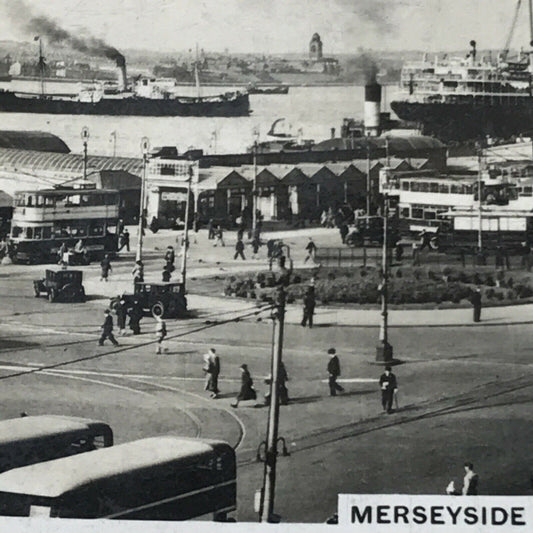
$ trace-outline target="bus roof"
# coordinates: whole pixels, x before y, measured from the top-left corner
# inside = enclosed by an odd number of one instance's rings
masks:
[[[63,196],[67,194],[80,195],[108,194],[113,193],[118,193],[119,191],[115,189],[84,189],[65,188],[61,189],[48,189],[28,190],[18,191],[15,193],[16,195],[25,194],[31,194],[51,196]]]
[[[12,493],[53,498],[99,480],[148,468],[152,466],[170,464],[178,460],[212,454],[215,445],[221,445],[230,448],[228,444],[221,441],[198,440],[172,436],[161,436],[148,438],[72,456],[14,469],[0,475],[0,492]]]
[[[38,416],[30,416],[4,420],[0,421],[0,446],[6,445],[33,439],[51,437],[69,432],[86,431],[92,427],[107,426],[105,423],[88,419],[73,417],[50,415],[42,415]]]

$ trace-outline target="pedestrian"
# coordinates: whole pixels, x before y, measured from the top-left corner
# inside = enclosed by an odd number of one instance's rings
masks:
[[[253,386],[253,380],[246,364],[242,364],[240,367],[241,375],[241,388],[238,395],[235,400],[235,402],[231,404],[232,407],[237,408],[240,401],[252,400],[256,400],[257,394]]]
[[[119,344],[115,338],[113,334],[113,319],[110,310],[106,309],[104,312],[105,316],[104,322],[101,327],[102,333],[98,343],[101,347],[107,338],[112,342],[112,344],[116,346]]]
[[[244,229],[241,224],[237,232],[237,239],[238,241],[243,239],[244,235]]]
[[[215,234],[216,240],[213,246],[215,246],[216,247],[219,243],[223,248],[225,245],[223,238],[223,230],[219,224],[216,229]]]
[[[129,313],[129,326],[132,331],[134,335],[138,335],[141,333],[140,322],[144,315],[143,310],[140,303],[138,299],[134,299],[132,307],[129,310],[128,315]]]
[[[258,251],[259,251],[260,243],[259,239],[256,237],[254,237],[251,244],[252,244],[252,249],[253,253],[252,257],[253,259],[257,259]]]
[[[308,324],[311,329],[313,325],[313,317],[316,304],[316,300],[314,286],[308,287],[303,299],[303,318],[301,324],[304,328]]]
[[[171,272],[168,266],[168,264],[165,264],[163,268],[162,275],[162,281],[165,282],[170,282],[171,276]]]
[[[214,399],[218,398],[219,393],[218,382],[218,378],[220,374],[220,359],[216,352],[215,348],[211,348],[204,358],[205,363],[203,369],[206,375],[206,382],[205,389],[210,392],[210,397]]]
[[[122,297],[115,307],[115,311],[117,318],[117,326],[119,329],[119,336],[124,336],[126,333],[126,326],[127,308],[126,301]]]
[[[482,301],[480,288],[477,288],[472,294],[470,300],[473,306],[473,322],[480,322],[481,313],[482,305]]]
[[[315,260],[316,250],[317,248],[312,238],[313,237],[309,237],[309,241],[306,246],[305,249],[307,251],[307,255],[304,261],[305,264],[310,258],[313,263]]]
[[[132,271],[132,272],[134,284],[134,287],[136,283],[142,283],[144,280],[144,266],[142,261],[138,260],[135,265]]]
[[[63,242],[57,252],[59,260],[58,259],[58,264],[60,265],[64,265],[68,264],[68,248],[66,244],[66,242]]]
[[[344,392],[344,388],[340,386],[337,382],[338,377],[341,375],[340,362],[336,352],[335,348],[331,348],[327,351],[330,358],[327,365],[327,371],[329,376],[328,381],[330,392],[330,396],[336,396],[337,392]]]
[[[478,483],[479,477],[474,471],[472,462],[465,462],[464,464],[465,474],[463,482],[462,495],[478,495]]]
[[[163,348],[163,341],[167,335],[166,323],[161,316],[157,315],[155,317],[156,321],[156,325],[155,330],[156,334],[157,346],[156,354],[160,354],[164,351],[166,351],[166,348]]]
[[[415,242],[413,243],[412,244],[412,254],[413,266],[420,266],[420,250],[418,245],[419,244]]]
[[[210,218],[208,224],[208,240],[213,240],[215,237],[214,222],[212,218]]]
[[[120,251],[125,247],[128,252],[130,251],[130,236],[129,232],[127,228],[124,228],[123,232],[120,234],[119,239],[120,248],[117,250]]]
[[[167,269],[171,272],[175,269],[174,265],[175,261],[175,252],[173,247],[169,245],[167,248],[165,255],[165,260]]]
[[[348,225],[344,223],[341,223],[339,230],[341,238],[343,244],[345,244],[346,240],[346,236],[348,235],[349,231]]]
[[[104,281],[107,282],[108,280],[109,272],[112,271],[112,268],[109,254],[106,254],[102,260],[100,264],[101,268],[101,276],[100,281]]]
[[[403,247],[402,245],[398,243],[395,247],[395,255],[396,261],[401,262],[403,257]]]
[[[529,272],[531,271],[531,248],[527,242],[522,242],[521,245],[521,267]]]
[[[381,391],[381,398],[383,410],[387,412],[388,414],[392,413],[392,407],[394,395],[396,394],[398,389],[396,377],[392,372],[390,366],[385,366],[385,372],[380,376],[379,383]]]
[[[244,251],[244,244],[241,238],[236,242],[235,249],[234,260],[235,260],[239,257],[240,257],[244,260],[245,260]]]

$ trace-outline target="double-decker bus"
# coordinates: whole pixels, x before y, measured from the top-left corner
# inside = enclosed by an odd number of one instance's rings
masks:
[[[36,263],[53,261],[57,263],[59,251],[63,243],[71,250],[79,243],[84,252],[83,257],[84,262],[101,259],[107,253],[115,252],[117,248],[116,228],[119,212],[119,194],[117,190],[60,188],[62,189],[39,190],[16,192],[15,197],[10,237],[13,247],[13,259],[18,262]]]

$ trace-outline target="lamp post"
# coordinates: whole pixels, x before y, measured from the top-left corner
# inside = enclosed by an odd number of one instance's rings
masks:
[[[187,191],[186,206],[184,226],[184,230],[182,240],[182,249],[181,272],[181,276],[183,285],[183,289],[185,292],[186,282],[186,264],[187,260],[188,240],[188,236],[189,214],[190,204],[191,186],[193,175],[193,168],[191,163],[188,170]]]
[[[388,196],[388,190],[384,187],[383,196],[383,237],[382,260],[382,279],[380,287],[381,299],[381,316],[379,338],[379,342],[376,348],[376,361],[381,362],[390,362],[393,358],[393,348],[388,342],[388,278],[389,274],[388,269],[389,262],[388,251],[388,217],[389,213]]]
[[[258,130],[254,130],[254,142],[252,151],[253,153],[253,178],[252,201],[252,238],[255,238],[256,233],[257,221],[257,164],[258,142],[259,134]]]
[[[81,138],[83,142],[83,180],[85,181],[87,178],[88,154],[88,140],[90,136],[89,134],[89,130],[86,126],[81,129]]]
[[[150,145],[148,137],[143,137],[141,141],[141,148],[143,159],[143,163],[141,185],[141,190],[139,211],[138,232],[136,255],[136,261],[142,261],[142,251],[144,227],[144,214],[145,207],[146,171],[148,156]]]
[[[482,253],[483,240],[482,235],[482,172],[482,152],[481,148],[478,152],[478,181],[477,185],[478,193],[478,254],[481,255]]]
[[[110,142],[114,143],[113,144],[113,158],[117,157],[116,156],[117,137],[117,133],[115,129],[110,135]]]

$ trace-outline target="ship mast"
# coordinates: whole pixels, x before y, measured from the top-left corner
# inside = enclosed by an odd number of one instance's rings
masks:
[[[35,38],[39,40],[39,58],[38,65],[40,77],[41,91],[41,96],[45,97],[44,96],[45,92],[44,82],[45,68],[45,58],[44,60],[42,41],[41,37],[39,36],[40,37]]]
[[[198,43],[196,43],[196,50],[195,71],[195,80],[197,97],[200,98],[201,94],[200,82],[199,78],[198,67],[199,56],[198,55]]]

